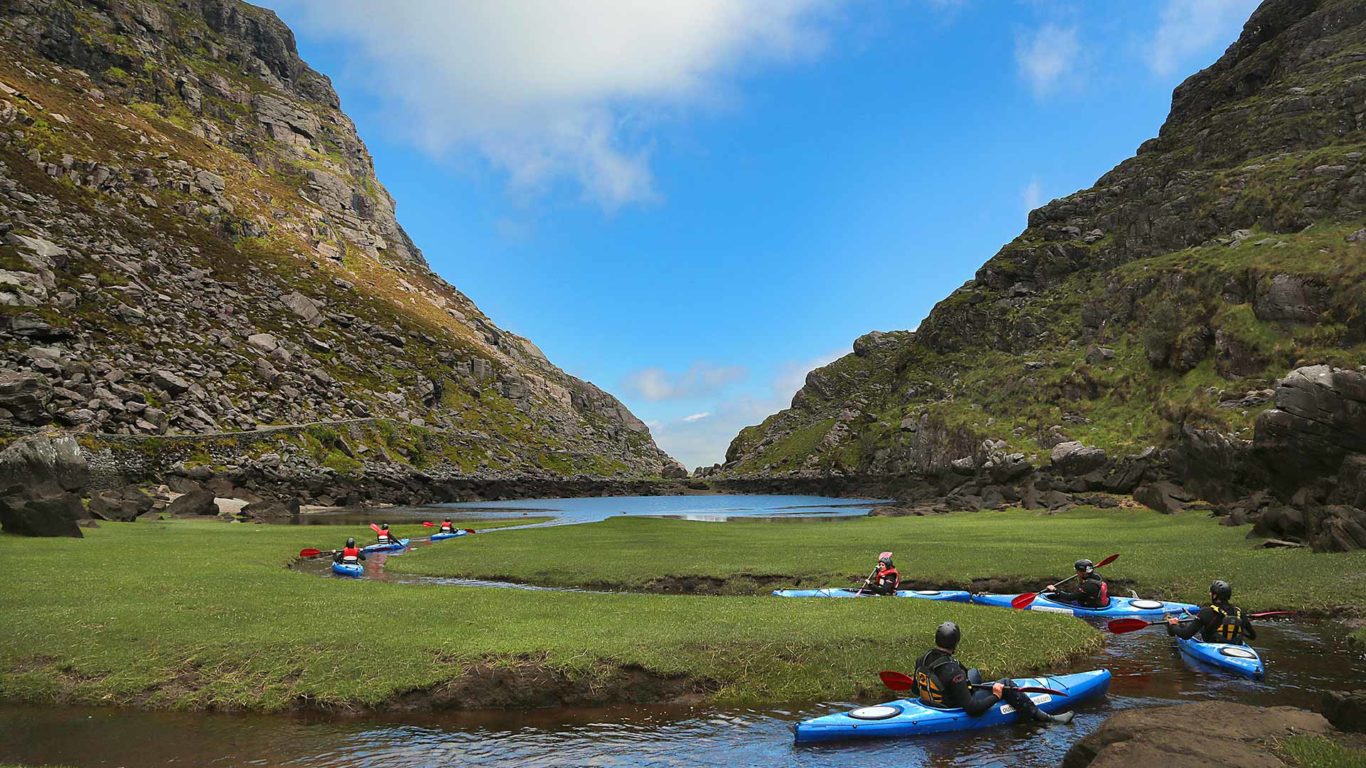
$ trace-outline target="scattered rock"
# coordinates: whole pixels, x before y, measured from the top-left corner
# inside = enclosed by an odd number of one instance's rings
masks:
[[[1133,495],[1134,499],[1145,506],[1164,514],[1171,514],[1183,511],[1188,502],[1193,501],[1195,497],[1176,485],[1167,481],[1157,481],[1142,485],[1135,489]]]
[[[1100,468],[1105,465],[1107,459],[1105,451],[1101,449],[1087,446],[1077,441],[1067,441],[1054,446],[1051,452],[1051,461],[1054,467],[1065,475],[1081,475]]]
[[[216,503],[216,497],[212,491],[204,490],[193,490],[172,500],[165,510],[166,514],[173,517],[197,517],[217,515],[220,511]]]
[[[1321,707],[1326,718],[1334,726],[1342,731],[1357,732],[1366,732],[1366,691],[1357,690],[1353,691],[1328,691],[1323,694]]]
[[[154,501],[135,486],[127,486],[123,488],[100,491],[91,495],[88,509],[91,514],[103,520],[122,522],[130,522],[152,510]]]
[[[1323,715],[1292,707],[1257,707],[1227,702],[1210,701],[1183,705],[1128,710],[1112,716],[1097,729],[1070,748],[1061,764],[1063,768],[1131,768],[1135,766],[1166,766],[1170,768],[1284,768],[1285,764],[1268,748],[1277,741],[1296,734],[1329,735],[1335,731]]]

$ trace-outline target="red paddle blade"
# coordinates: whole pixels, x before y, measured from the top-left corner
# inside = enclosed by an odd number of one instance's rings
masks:
[[[1250,618],[1262,618],[1270,616],[1287,615],[1295,615],[1296,611],[1268,611],[1266,612],[1262,612],[1250,614]]]
[[[1107,625],[1107,629],[1112,633],[1117,634],[1125,634],[1143,629],[1151,625],[1152,623],[1142,619],[1132,618],[1123,618],[1110,621]]]
[[[370,526],[374,532],[378,533],[382,530],[381,529],[377,524],[372,523],[368,525]]]
[[[909,676],[896,671],[886,670],[879,673],[879,676],[885,686],[894,691],[902,691],[911,689],[914,685],[914,680]]]
[[[1011,607],[1015,609],[1023,609],[1031,605],[1039,593],[1024,593],[1011,600]]]
[[[322,554],[321,550],[314,548],[305,548],[300,551],[299,556],[303,558],[308,558],[315,557]]]
[[[1097,568],[1105,566],[1117,560],[1120,556],[1118,553],[1109,556],[1103,559],[1093,567]]]
[[[1068,697],[1067,693],[1060,691],[1043,687],[1038,687],[1031,686],[1027,687],[1019,687],[1015,690],[1025,693],[1040,693],[1049,694],[1062,697]]]
[[[464,532],[468,534],[473,534],[477,532],[473,529],[467,528],[465,530],[464,528]]]

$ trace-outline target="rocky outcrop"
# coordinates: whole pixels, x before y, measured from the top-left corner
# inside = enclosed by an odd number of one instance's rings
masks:
[[[90,479],[86,463],[74,440],[69,437],[37,435],[16,440],[0,452],[0,526],[6,532],[29,536],[56,536],[83,537],[76,521],[87,517],[81,495]]]
[[[355,476],[393,464],[451,474],[526,472],[654,477],[681,469],[655,446],[646,427],[613,396],[558,369],[530,342],[500,329],[469,299],[434,273],[395,217],[395,207],[329,81],[299,59],[291,32],[272,12],[235,0],[31,0],[0,5],[0,315],[0,434],[19,434],[52,424],[81,433],[143,437],[149,453],[168,436],[255,432],[262,425],[338,424],[361,418],[382,421],[389,437],[352,456],[328,439],[315,439],[305,455],[316,469]]]
[[[1288,765],[1269,748],[1284,737],[1300,734],[1330,735],[1336,731],[1322,715],[1290,707],[1265,708],[1225,702],[1203,702],[1185,705],[1127,710],[1111,717],[1097,729],[1070,748],[1062,763],[1063,768],[1129,768],[1135,766],[1200,766],[1204,768],[1283,768]]]
[[[1323,694],[1321,707],[1324,715],[1331,724],[1342,731],[1357,732],[1366,732],[1366,691],[1328,691]]]
[[[1160,133],[1090,187],[1053,201],[1029,214],[1028,227],[931,311],[914,333],[874,333],[859,338],[852,353],[810,373],[789,407],[736,435],[717,478],[906,478],[885,487],[934,486],[966,502],[1020,499],[1034,504],[1050,493],[1139,492],[1144,503],[1170,513],[1196,497],[1243,510],[1225,520],[1250,520],[1272,500],[1286,506],[1305,487],[1334,476],[1347,456],[1366,453],[1362,372],[1350,366],[1366,336],[1366,264],[1361,215],[1366,206],[1366,5],[1350,0],[1265,0],[1218,62],[1179,85]],[[1324,533],[1305,535],[1334,549],[1355,540],[1353,505],[1325,486],[1293,505],[1323,509]],[[985,456],[988,443],[1012,459],[1009,470]],[[1242,502],[1263,490],[1272,496],[1254,506]]]

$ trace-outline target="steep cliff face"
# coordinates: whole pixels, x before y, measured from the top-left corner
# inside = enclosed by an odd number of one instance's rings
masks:
[[[1255,418],[1272,405],[1274,383],[1292,369],[1314,363],[1354,370],[1366,360],[1366,5],[1358,0],[1266,0],[1222,58],[1175,89],[1171,114],[1158,135],[1091,187],[1034,210],[1023,233],[984,264],[975,277],[937,305],[916,332],[873,333],[855,342],[854,353],[812,373],[790,408],[740,433],[729,448],[727,475],[899,475],[924,472],[960,472],[1098,461],[1193,440],[1251,447]]]
[[[299,59],[291,32],[272,13],[234,0],[13,0],[0,5],[0,401],[0,427],[12,434],[51,423],[80,432],[152,436],[250,430],[263,426],[366,419],[349,441],[325,427],[267,450],[271,460],[349,472],[388,463],[471,474],[507,471],[603,475],[654,475],[677,465],[654,445],[647,428],[613,396],[554,367],[530,341],[498,329],[469,299],[432,272],[395,217],[395,203],[376,178],[371,159],[327,79]]]

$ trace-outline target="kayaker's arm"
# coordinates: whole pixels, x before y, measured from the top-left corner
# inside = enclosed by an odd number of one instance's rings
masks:
[[[1250,640],[1257,640],[1257,634],[1252,625],[1252,622],[1248,614],[1244,613],[1242,616],[1242,630],[1244,638]]]
[[[1212,611],[1207,607],[1201,609],[1195,620],[1177,623],[1168,623],[1168,634],[1185,639],[1190,639],[1201,633],[1211,620],[1215,618]]]

